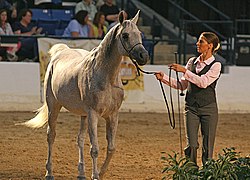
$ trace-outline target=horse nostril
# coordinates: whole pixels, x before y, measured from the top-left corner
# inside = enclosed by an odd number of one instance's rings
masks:
[[[147,62],[149,58],[149,56],[147,52],[141,52],[140,54],[139,52],[139,57],[141,60],[141,64],[139,65],[145,65]]]
[[[141,58],[139,59],[143,59],[143,53],[140,53],[139,57]]]

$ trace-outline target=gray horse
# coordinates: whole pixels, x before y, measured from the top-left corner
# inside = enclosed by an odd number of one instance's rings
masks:
[[[149,59],[148,53],[142,45],[141,33],[138,29],[136,25],[139,15],[139,11],[132,20],[125,20],[123,10],[119,14],[119,23],[110,30],[105,37],[97,47],[90,51],[79,49],[72,49],[64,44],[57,44],[52,47],[49,52],[51,59],[46,72],[44,84],[44,93],[45,101],[43,105],[38,111],[37,115],[32,119],[22,124],[32,128],[39,128],[44,126],[48,123],[47,135],[48,147],[48,158],[46,164],[46,179],[53,179],[52,168],[52,148],[56,134],[56,123],[59,111],[62,107],[81,116],[81,121],[80,130],[78,136],[79,155],[78,174],[78,179],[86,179],[85,174],[83,150],[84,150],[84,133],[88,130],[91,146],[90,152],[92,159],[92,179],[102,179],[115,150],[115,138],[118,122],[118,112],[123,100],[124,92],[121,80],[119,74],[122,56],[128,56],[140,65],[145,65]],[[104,118],[106,122],[107,154],[99,173],[97,165],[97,160],[99,149],[97,133],[97,124],[100,117]]]

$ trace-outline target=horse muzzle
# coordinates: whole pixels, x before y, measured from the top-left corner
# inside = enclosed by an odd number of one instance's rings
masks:
[[[149,55],[147,50],[141,45],[142,46],[139,46],[135,47],[131,53],[130,54],[130,55],[132,59],[136,60],[137,63],[141,66],[146,64],[149,60]]]

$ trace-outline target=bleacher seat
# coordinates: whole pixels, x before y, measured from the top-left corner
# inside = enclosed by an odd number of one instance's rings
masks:
[[[153,57],[153,53],[154,55],[153,49],[154,51],[154,45],[153,41],[147,40],[143,40],[142,43],[146,50],[148,51],[150,58],[151,60]]]
[[[42,27],[43,29],[42,33],[45,33],[45,35],[55,35],[55,29],[58,29],[59,27],[59,23],[60,21],[53,19],[38,19],[37,24],[38,27]]]
[[[58,36],[62,36],[64,32],[64,29],[55,29],[55,35]]]
[[[68,25],[70,21],[71,20],[60,20],[59,27],[61,29],[65,29]]]
[[[73,10],[63,9],[51,9],[51,13],[52,19],[65,20],[71,20],[73,16]]]
[[[73,10],[65,9],[31,9],[33,13],[32,22],[34,25],[35,23],[37,27],[42,27],[43,29],[42,33],[43,33],[46,35],[61,35],[62,31],[66,28],[73,16]],[[61,29],[57,31],[56,30],[56,29]]]
[[[31,10],[33,14],[32,17],[33,20],[44,19],[51,19],[51,10],[49,9],[36,9],[35,8],[31,9]]]

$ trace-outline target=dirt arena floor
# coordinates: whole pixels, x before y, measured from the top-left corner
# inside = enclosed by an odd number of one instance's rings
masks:
[[[172,151],[180,152],[179,127],[178,121],[176,130],[171,129],[167,118],[167,114],[161,113],[128,113],[122,112],[120,115],[118,130],[116,138],[116,152],[109,166],[108,171],[104,178],[108,180],[158,180],[162,178],[162,173],[163,165],[160,159],[162,151],[172,154]],[[34,130],[21,126],[14,126],[16,122],[24,121],[33,117],[34,113],[30,112],[0,112],[0,180],[21,180],[44,179],[45,171],[45,165],[47,153],[46,128]],[[79,117],[72,114],[64,112],[59,114],[56,140],[54,145],[53,160],[54,165],[53,172],[56,180],[65,180],[76,179],[77,175],[78,151],[76,140],[80,122]],[[250,154],[250,114],[220,114],[214,155],[216,158],[218,153],[222,153],[222,149],[228,147],[233,147],[244,156]],[[100,164],[103,160],[106,152],[105,125],[104,121],[100,119],[98,132],[100,149],[98,161]],[[87,137],[85,144],[85,156],[87,179],[90,179],[91,173],[91,162],[89,152],[90,145]],[[182,128],[182,143],[185,147],[184,127]]]

